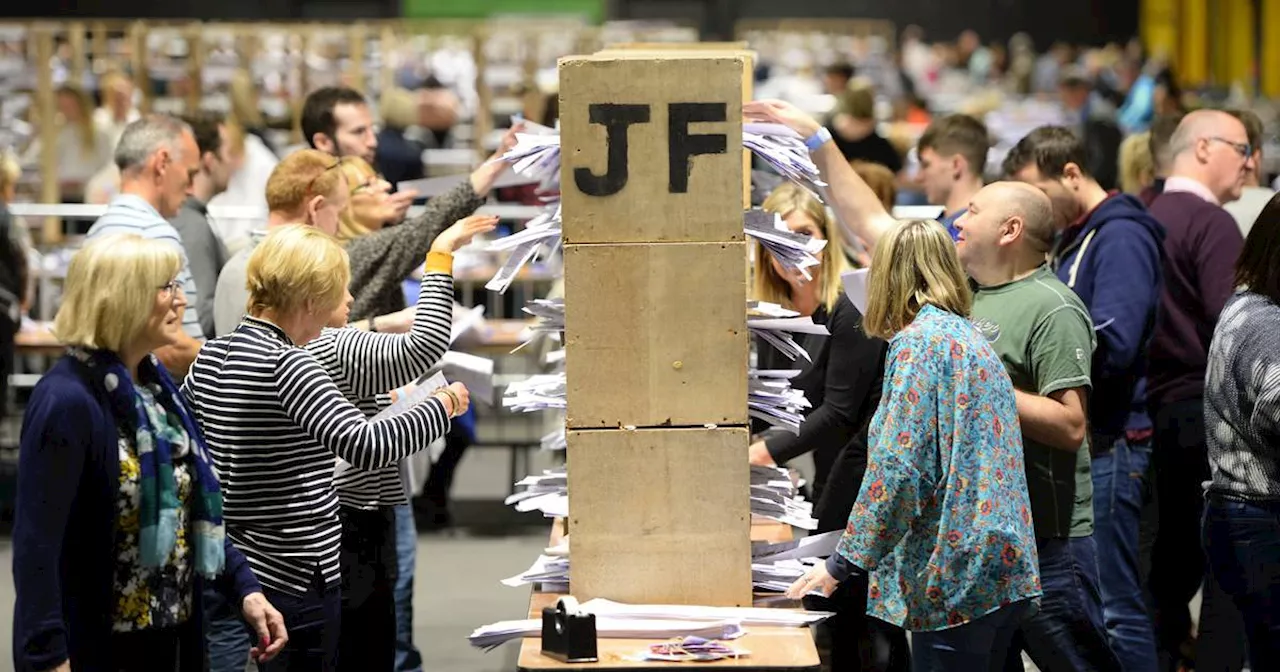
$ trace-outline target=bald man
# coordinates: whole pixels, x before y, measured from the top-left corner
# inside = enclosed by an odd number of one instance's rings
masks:
[[[966,213],[956,221],[958,256],[976,286],[971,318],[1000,356],[1014,384],[1023,435],[1027,484],[1038,547],[1043,596],[1040,612],[1023,623],[1011,647],[1007,669],[1021,669],[1021,652],[1025,650],[1041,670],[1120,671],[1120,663],[1109,647],[1103,621],[1093,529],[1093,493],[1086,410],[1095,340],[1091,321],[1082,301],[1047,267],[1046,256],[1054,241],[1053,209],[1049,198],[1038,188],[1019,182],[996,182],[981,189],[970,201]]]
[[[1202,484],[1209,479],[1205,437],[1203,402],[1208,348],[1221,311],[1235,289],[1234,268],[1243,246],[1243,237],[1233,217],[1220,205],[1238,198],[1255,159],[1245,125],[1230,113],[1208,109],[1186,115],[1169,141],[1174,162],[1163,193],[1151,203],[1150,212],[1165,228],[1163,273],[1165,279],[1149,364],[1149,394],[1155,430],[1154,454],[1159,525],[1153,552],[1149,585],[1154,603],[1158,653],[1178,662],[1193,630],[1188,604],[1205,579],[1205,565],[1201,554],[1186,552],[1197,547],[1203,503]],[[1223,628],[1207,628],[1218,634]]]

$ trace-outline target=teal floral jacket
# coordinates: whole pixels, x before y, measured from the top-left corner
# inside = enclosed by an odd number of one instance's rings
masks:
[[[882,400],[871,424],[868,470],[836,553],[869,574],[868,614],[911,631],[939,630],[963,624],[1011,603],[1041,595],[1036,546],[1025,477],[1021,434],[1013,387],[1001,361],[981,334],[965,318],[926,305],[908,327],[891,339],[887,357]]]

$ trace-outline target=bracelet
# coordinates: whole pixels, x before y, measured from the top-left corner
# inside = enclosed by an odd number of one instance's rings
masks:
[[[454,418],[461,414],[461,401],[457,394],[447,387],[443,387],[438,390],[448,396],[451,402],[452,410],[450,414],[450,418]]]
[[[823,126],[819,130],[809,137],[805,139],[804,143],[810,152],[816,151],[827,142],[832,140],[832,136],[830,131],[827,127]]]

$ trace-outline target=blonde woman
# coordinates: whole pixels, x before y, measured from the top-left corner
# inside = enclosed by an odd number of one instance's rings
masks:
[[[1041,594],[1036,547],[1025,478],[1021,436],[1013,387],[1003,364],[982,334],[967,319],[973,298],[949,235],[937,222],[916,220],[896,223],[877,241],[871,272],[865,328],[869,334],[889,340],[882,399],[871,424],[868,470],[836,553],[794,584],[788,594],[796,598],[813,590],[829,593],[857,571],[869,574],[868,614],[913,632],[913,669],[917,672],[1002,670],[1013,633]]]
[[[335,480],[335,456],[362,472],[383,469],[422,449],[447,432],[451,418],[467,410],[467,389],[459,383],[433,392],[425,402],[392,417],[373,422],[344,396],[344,389],[362,398],[411,382],[385,372],[382,362],[406,347],[402,336],[372,334],[350,329],[327,330],[328,324],[346,324],[351,298],[347,290],[350,278],[346,252],[326,233],[310,226],[296,225],[277,228],[253,250],[247,265],[248,314],[233,333],[207,342],[183,385],[207,434],[212,457],[226,493],[227,532],[257,571],[266,593],[283,613],[294,643],[265,672],[277,670],[330,672],[337,669],[341,614],[339,554],[342,534]],[[350,370],[336,381],[309,343],[332,337],[331,356],[358,356],[371,363],[372,375]],[[414,377],[418,369],[406,366],[396,371]]]
[[[57,173],[61,197],[64,202],[82,202],[84,195],[85,186],[98,170],[111,163],[114,142],[112,138],[97,131],[93,122],[93,107],[90,98],[83,90],[71,85],[65,85],[56,89],[55,98],[58,114],[55,146]],[[41,150],[41,142],[39,137],[28,146],[22,162],[29,165],[39,165]]]
[[[150,352],[175,341],[182,329],[180,316],[186,301],[176,277],[181,264],[179,251],[161,242],[124,234],[93,240],[72,258],[54,331],[70,351],[42,378],[32,394],[22,432],[14,534],[15,666],[18,670],[114,671],[127,669],[182,670],[201,669],[205,649],[202,604],[203,587],[215,587],[249,622],[259,647],[253,655],[264,662],[281,650],[287,640],[281,615],[268,603],[244,555],[224,536],[221,489],[208,460],[204,439],[182,394]]]
[[[1155,182],[1155,168],[1150,146],[1150,131],[1126,137],[1120,145],[1118,163],[1120,187],[1123,192],[1131,195],[1138,196]]]
[[[102,77],[99,83],[103,105],[93,112],[93,121],[98,133],[103,134],[114,148],[127,125],[141,116],[133,101],[134,89],[133,83],[129,77],[118,71],[111,71]]]
[[[805,189],[788,182],[775,189],[763,202],[763,209],[781,216],[790,230],[828,241],[828,247],[819,253],[820,265],[809,269],[813,279],[807,280],[797,271],[786,269],[761,245],[756,242],[753,298],[786,306],[826,326],[830,335],[797,334],[797,342],[811,356],[811,361],[792,361],[764,341],[757,342],[757,365],[763,369],[803,369],[790,383],[812,403],[798,434],[777,430],[764,430],[753,439],[749,453],[752,464],[781,464],[810,452],[814,461],[813,495],[820,531],[843,529],[861,484],[866,465],[866,427],[879,401],[886,343],[863,332],[861,314],[842,290],[841,275],[848,269],[841,247],[837,227],[824,206]],[[865,617],[866,582],[851,581],[828,602],[811,604],[813,608],[837,612],[826,626],[832,634],[832,669],[857,669],[860,652],[873,638],[884,644],[877,648],[891,655],[894,650],[906,653],[906,640],[900,629],[873,624]]]

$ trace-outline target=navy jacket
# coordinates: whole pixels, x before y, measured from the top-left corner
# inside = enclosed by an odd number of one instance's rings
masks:
[[[114,671],[110,656],[115,556],[114,547],[119,467],[117,424],[107,399],[90,385],[80,361],[65,355],[36,385],[26,410],[20,449],[13,545],[13,567],[16,596],[13,635],[14,668],[23,672],[49,669],[70,658],[75,672]],[[261,590],[243,554],[226,541],[226,569],[215,585],[237,605],[245,595]],[[192,614],[197,632],[203,632],[202,579],[196,575]]]
[[[1095,452],[1105,450],[1128,430],[1150,429],[1152,423],[1147,413],[1146,380],[1148,353],[1153,336],[1162,283],[1163,227],[1134,196],[1119,194],[1105,199],[1086,219],[1082,226],[1067,230],[1051,254],[1051,264],[1058,277],[1078,294],[1090,312],[1098,340],[1092,363],[1093,386],[1088,408]]]

